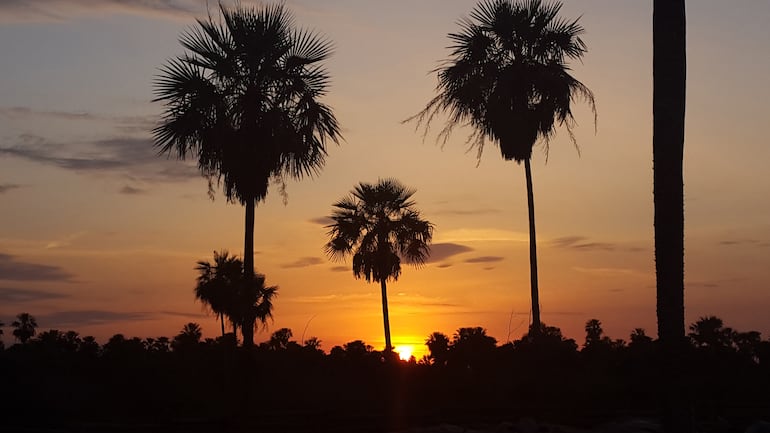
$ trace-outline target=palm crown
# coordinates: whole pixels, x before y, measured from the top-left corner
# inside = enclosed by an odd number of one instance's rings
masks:
[[[377,282],[398,279],[401,269],[401,261],[411,264],[419,265],[424,263],[430,252],[429,244],[432,238],[433,224],[421,219],[418,211],[413,208],[414,204],[411,198],[415,191],[408,189],[397,181],[392,179],[384,179],[375,184],[360,183],[349,195],[333,205],[336,209],[331,217],[334,221],[328,233],[330,240],[325,247],[326,253],[333,259],[341,259],[349,255],[353,255],[353,270],[355,277]]]
[[[487,139],[498,142],[503,158],[520,162],[530,158],[533,145],[541,137],[547,146],[557,124],[566,126],[572,138],[571,128],[575,124],[570,104],[575,96],[586,98],[595,114],[593,94],[587,87],[570,75],[566,60],[581,58],[587,49],[579,35],[584,31],[576,21],[566,21],[557,17],[562,4],[532,0],[517,2],[509,0],[488,0],[478,4],[469,17],[460,21],[461,31],[449,35],[451,42],[451,56],[438,70],[437,94],[415,118],[420,123],[424,122],[429,125],[434,116],[442,112],[448,113],[448,122],[440,134],[445,140],[456,125],[470,125],[473,129],[469,142],[478,148],[479,158]]]
[[[308,31],[294,29],[294,19],[281,3],[257,10],[242,8],[228,9],[220,5],[222,20],[198,20],[199,26],[190,29],[181,36],[180,41],[189,52],[168,62],[156,82],[156,100],[165,103],[166,109],[161,125],[154,130],[156,144],[164,154],[174,152],[184,160],[190,153],[196,155],[201,172],[211,180],[222,181],[227,199],[245,204],[249,201],[259,201],[265,198],[270,179],[286,176],[297,178],[316,173],[325,161],[327,139],[338,141],[340,131],[335,117],[329,107],[317,101],[325,92],[330,78],[319,64],[331,54],[331,44]]]

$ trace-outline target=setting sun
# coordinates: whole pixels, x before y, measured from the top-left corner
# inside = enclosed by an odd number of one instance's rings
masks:
[[[404,361],[408,361],[411,359],[413,352],[413,346],[409,345],[401,345],[395,347],[395,351],[399,354],[399,358]]]

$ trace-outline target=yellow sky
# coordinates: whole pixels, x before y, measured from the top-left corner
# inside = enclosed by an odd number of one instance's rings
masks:
[[[0,239],[0,319],[7,324],[22,310],[38,316],[41,328],[73,329],[104,339],[117,332],[141,336],[174,335],[188,320],[202,323],[206,336],[215,336],[219,328],[213,317],[204,316],[192,296],[195,263],[222,248],[242,254],[243,208],[207,198],[206,183],[181,163],[153,158],[149,131],[161,108],[151,103],[152,78],[166,59],[182,52],[176,35],[193,21],[189,12],[105,3],[99,8],[81,8],[79,0],[34,1],[24,10],[13,2],[0,7],[0,123]],[[433,94],[436,78],[429,73],[446,54],[447,35],[474,4],[466,1],[338,1],[288,1],[299,22],[321,31],[335,42],[336,52],[327,65],[334,81],[327,99],[344,129],[345,143],[330,150],[327,165],[318,178],[289,183],[287,205],[274,190],[256,210],[256,267],[280,288],[273,324],[258,339],[281,327],[292,327],[295,338],[319,336],[325,349],[357,338],[379,348],[383,343],[379,285],[358,281],[322,255],[326,232],[319,221],[357,182],[392,176],[415,189],[418,209],[435,225],[436,259],[421,269],[406,268],[398,282],[389,284],[393,344],[420,344],[433,330],[450,334],[462,326],[482,326],[501,342],[521,336],[530,320],[526,201],[523,168],[502,161],[496,148],[488,146],[480,163],[464,147],[466,133],[459,129],[443,148],[401,121],[420,110]],[[582,343],[584,322],[599,317],[611,337],[624,339],[635,326],[655,332],[654,268],[652,235],[651,90],[651,3],[589,0],[565,2],[564,16],[581,18],[589,51],[583,64],[574,65],[575,75],[595,92],[600,117],[596,133],[586,106],[577,109],[579,156],[563,132],[553,141],[547,164],[543,153],[536,150],[533,163],[543,319]],[[765,82],[770,72],[770,5],[758,1],[732,4],[711,0],[688,3],[688,99],[685,173],[687,320],[714,313],[736,328],[770,332],[768,282],[770,275],[770,183],[765,166],[770,156],[764,125],[770,93]],[[201,1],[179,3],[200,12]]]

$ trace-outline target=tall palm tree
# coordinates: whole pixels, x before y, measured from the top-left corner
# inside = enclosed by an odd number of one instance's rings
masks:
[[[198,261],[196,268],[198,272],[197,284],[194,290],[196,301],[197,299],[219,317],[221,324],[221,330],[223,337],[225,333],[224,319],[235,300],[236,294],[243,281],[243,262],[235,256],[231,256],[224,250],[220,252],[214,251],[214,263],[206,261]],[[234,324],[233,332],[236,333],[235,322],[230,321]]]
[[[155,84],[156,101],[166,105],[162,121],[154,131],[155,143],[161,153],[174,154],[181,159],[196,158],[200,172],[209,179],[209,192],[213,197],[213,184],[222,185],[227,200],[245,206],[244,272],[248,280],[254,278],[253,246],[255,205],[266,197],[271,179],[281,183],[287,177],[298,179],[317,173],[324,165],[327,140],[338,142],[340,138],[339,126],[330,108],[318,100],[326,93],[329,78],[321,63],[331,55],[331,43],[312,32],[295,28],[293,15],[281,4],[250,8],[238,6],[230,9],[220,4],[220,19],[198,20],[198,25],[182,34],[180,42],[189,52],[167,62]]]
[[[532,331],[539,334],[541,329],[537,267],[535,220],[530,159],[533,147],[539,139],[546,149],[558,126],[565,126],[574,144],[572,103],[576,97],[584,97],[596,115],[593,94],[587,87],[571,75],[566,60],[579,60],[588,49],[580,37],[584,30],[577,20],[567,21],[559,17],[561,3],[536,0],[486,0],[479,3],[468,18],[460,22],[460,32],[448,34],[452,42],[451,55],[436,71],[438,75],[437,94],[422,111],[408,120],[415,120],[427,129],[437,114],[446,113],[448,117],[446,125],[438,136],[445,141],[456,125],[469,125],[473,130],[468,142],[477,149],[479,159],[487,140],[498,145],[504,159],[524,162],[528,200],[532,313]]]
[[[363,277],[368,281],[380,282],[381,290],[386,352],[392,351],[387,298],[387,281],[391,280],[396,281],[401,273],[401,261],[418,266],[424,263],[430,253],[429,244],[432,238],[433,224],[420,218],[420,213],[414,208],[415,204],[411,199],[415,191],[406,187],[394,179],[380,179],[377,184],[359,183],[350,194],[333,205],[335,209],[331,217],[335,222],[327,227],[330,240],[325,246],[326,253],[332,260],[340,260],[352,255],[352,268],[355,279]]]
[[[662,392],[664,412],[663,421],[665,432],[686,432],[694,430],[689,412],[686,392],[687,386],[681,378],[687,370],[683,353],[686,346],[684,307],[684,201],[683,170],[686,94],[686,17],[685,0],[653,0],[653,146],[654,218],[658,335],[662,345],[665,362]]]
[[[26,343],[29,339],[35,335],[38,325],[35,318],[28,313],[21,313],[17,315],[16,320],[10,325],[15,328],[12,333],[15,338],[22,343]]]
[[[656,265],[658,330],[660,341],[685,340],[684,300],[684,215],[683,164],[686,90],[686,20],[684,0],[661,1],[655,0],[653,20],[653,141],[655,254]]]

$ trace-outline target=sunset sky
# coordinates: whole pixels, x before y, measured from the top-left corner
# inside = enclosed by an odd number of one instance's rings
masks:
[[[201,0],[12,0],[0,2],[0,321],[5,323],[5,344],[12,343],[10,324],[19,312],[33,313],[42,329],[75,330],[103,341],[116,333],[142,337],[173,336],[190,320],[202,324],[206,336],[216,337],[220,326],[194,299],[195,261],[212,258],[213,249],[243,253],[243,207],[207,197],[207,181],[183,161],[156,157],[150,132],[163,108],[152,101],[152,81],[168,58],[184,53],[177,36],[207,9]],[[256,211],[255,264],[270,285],[280,286],[273,323],[256,337],[264,341],[275,328],[290,327],[296,339],[318,336],[324,349],[359,338],[378,348],[384,347],[379,286],[354,279],[348,262],[332,263],[322,253],[331,205],[360,182],[391,176],[416,189],[417,208],[436,226],[432,259],[423,269],[405,268],[400,280],[389,285],[393,345],[422,345],[429,332],[452,333],[461,326],[482,326],[501,343],[522,336],[530,319],[526,196],[523,166],[503,161],[494,145],[487,147],[480,161],[465,146],[468,130],[458,129],[444,147],[435,142],[440,122],[426,135],[401,121],[419,111],[433,95],[437,77],[431,71],[447,55],[448,35],[476,3],[456,0],[387,1],[354,0],[286,1],[299,23],[328,36],[337,49],[326,65],[333,80],[326,102],[334,108],[346,141],[329,149],[327,164],[318,177],[289,183],[286,205],[275,187]],[[574,74],[596,94],[598,125],[585,105],[577,108],[579,154],[562,130],[552,142],[547,161],[541,147],[533,155],[533,169],[538,236],[542,318],[582,344],[586,320],[598,317],[611,338],[625,338],[638,326],[655,335],[652,181],[652,1],[566,0],[562,16],[580,19],[589,51],[582,64],[573,64]],[[685,154],[686,316],[689,324],[702,315],[717,315],[734,328],[770,334],[770,148],[767,137],[770,61],[770,1],[697,0],[688,3],[688,92]]]

